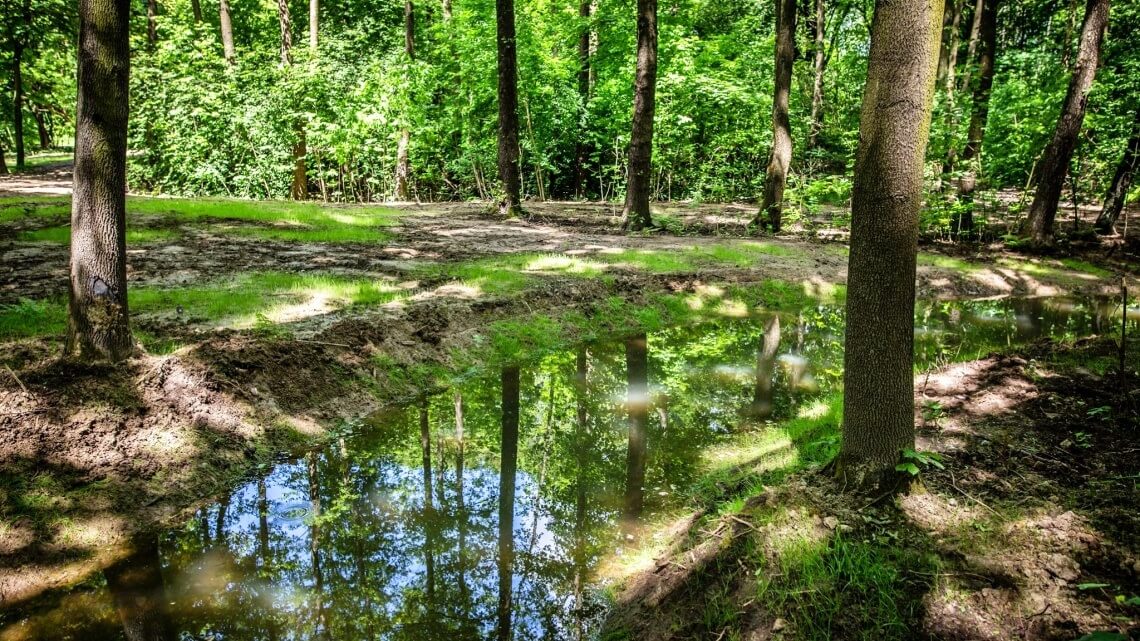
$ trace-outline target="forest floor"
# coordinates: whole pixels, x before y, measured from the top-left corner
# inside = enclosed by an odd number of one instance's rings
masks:
[[[133,328],[145,350],[120,369],[58,360],[66,318],[68,198],[37,194],[58,179],[58,168],[43,173],[47,180],[0,178],[0,323],[0,427],[6,442],[0,454],[0,600],[6,607],[74,583],[123,554],[123,544],[143,528],[175,523],[204,501],[277,457],[319,444],[345,422],[495,363],[523,360],[591,338],[819,301],[842,301],[847,247],[817,230],[760,238],[743,237],[744,225],[754,212],[745,206],[671,204],[655,212],[668,231],[636,235],[620,234],[612,206],[580,203],[530,203],[528,220],[501,220],[481,204],[361,206],[129,197],[128,256]],[[1102,437],[1084,412],[1114,401],[1082,396],[1087,408],[1044,410],[1056,393],[1107,394],[1115,387],[1048,376],[1004,357],[965,364],[976,369],[947,378],[946,396],[1002,393],[1007,379],[984,377],[1005,370],[1036,385],[1032,394],[1014,385],[1008,408],[952,403],[926,449],[946,450],[947,471],[928,470],[931,506],[946,522],[902,525],[906,507],[883,508],[897,536],[947,540],[965,550],[976,542],[951,537],[959,526],[998,539],[1030,513],[1063,519],[1065,541],[1104,523],[1096,513],[1053,514],[1089,497],[1079,477],[1134,479],[1136,438]],[[927,245],[919,258],[918,296],[937,299],[995,296],[1110,296],[1118,293],[1118,270],[1136,276],[1135,249],[1128,246],[1067,256],[1028,256],[993,246]],[[978,609],[985,622],[945,619],[950,630],[1010,621],[1002,609],[1023,607],[998,581],[952,583],[927,581],[957,599],[991,598],[1003,605]],[[1122,529],[1096,531],[1122,562],[1139,558],[1136,540]],[[747,624],[706,628],[712,633],[770,633],[777,620],[748,607]],[[1094,575],[1112,586],[1136,586],[1135,568],[1110,570],[1094,564]],[[1038,619],[1089,628],[1094,622],[1053,606]],[[815,491],[799,501],[825,501],[804,513],[848,515]],[[1109,588],[1077,590],[1068,579],[1057,589],[1081,603]],[[926,611],[966,614],[969,603],[947,597]],[[1064,431],[1083,424],[1093,440],[1061,446]],[[955,491],[955,487],[1009,517],[1001,521]],[[1131,493],[1110,504],[1123,509],[1137,505],[1134,480]],[[1002,447],[952,449],[981,440]],[[690,591],[668,591],[680,604]],[[1018,404],[1041,411],[1001,411]],[[1074,560],[1085,553],[1056,548]],[[1016,496],[1001,484],[1029,490]],[[989,577],[998,571],[960,570]],[[713,574],[736,582],[735,572]]]

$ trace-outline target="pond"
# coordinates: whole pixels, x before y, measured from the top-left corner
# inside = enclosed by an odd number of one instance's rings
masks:
[[[203,510],[182,527],[137,542],[132,556],[49,605],[0,614],[0,639],[154,639],[279,640],[326,639],[580,639],[595,636],[605,616],[613,577],[643,561],[638,549],[672,519],[732,492],[756,491],[790,471],[828,460],[838,449],[841,403],[843,307],[822,305],[793,312],[730,319],[594,343],[477,377],[405,407],[392,408],[353,425],[324,450],[278,464]],[[1112,305],[1057,299],[920,303],[916,310],[916,368],[924,368],[1043,337],[1071,337],[1113,331]]]

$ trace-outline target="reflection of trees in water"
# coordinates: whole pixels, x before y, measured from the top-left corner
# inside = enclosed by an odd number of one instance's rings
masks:
[[[842,309],[819,306],[762,322],[726,320],[699,327],[672,328],[644,337],[549,355],[517,372],[516,392],[502,386],[501,377],[472,380],[443,395],[385,413],[341,438],[335,446],[272,470],[201,514],[199,522],[170,536],[163,545],[169,599],[178,629],[233,640],[280,638],[486,639],[510,628],[514,638],[587,638],[605,600],[590,589],[590,574],[600,558],[613,550],[622,515],[657,510],[695,482],[707,447],[734,438],[743,408],[767,399],[774,422],[796,416],[799,409],[831,394],[841,374]],[[919,306],[920,326],[931,330],[915,343],[931,347],[1018,339],[1017,315],[1039,318],[1038,333],[1075,332],[1098,321],[1119,326],[1119,306],[1097,316],[1092,307],[1067,308],[1052,300],[1038,306],[1006,300]],[[515,446],[513,499],[500,489],[511,443]],[[499,601],[509,597],[508,625],[501,624]],[[503,417],[514,412],[515,436],[504,431]]]
[[[122,627],[123,634],[127,641],[172,641],[176,638],[173,632],[167,607],[167,597],[161,569],[161,562],[156,538],[150,537],[135,541],[135,549],[129,557],[105,569],[103,573]]]
[[[497,638],[501,641],[509,641],[512,637],[511,619],[514,552],[514,536],[513,532],[519,417],[519,368],[509,367],[502,370],[502,421],[499,488],[498,563],[499,588],[498,593]]]

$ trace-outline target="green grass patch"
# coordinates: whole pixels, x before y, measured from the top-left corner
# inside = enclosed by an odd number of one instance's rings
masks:
[[[26,299],[14,304],[0,306],[0,339],[7,339],[59,335],[66,331],[67,321],[66,304],[60,301],[35,301]]]
[[[929,266],[965,273],[973,273],[978,271],[982,268],[960,259],[942,255],[923,252],[919,252],[917,261],[918,265]]]
[[[17,235],[17,239],[26,242],[44,242],[62,244],[70,244],[71,226],[57,226],[22,232]],[[126,239],[127,245],[143,244],[169,241],[179,236],[175,230],[165,229],[137,228],[139,229],[128,229]]]
[[[756,599],[763,611],[782,614],[789,622],[795,639],[823,641],[838,638],[874,641],[912,638],[923,607],[922,599],[914,597],[923,587],[915,584],[912,572],[929,572],[937,565],[934,560],[896,546],[887,546],[845,539],[840,532],[820,541],[810,534],[810,526],[797,533],[795,523],[777,522],[783,533],[768,550],[757,549],[752,557],[757,583]]]
[[[1101,278],[1112,278],[1114,275],[1111,271],[1081,260],[1070,258],[1061,258],[1060,263],[1070,270],[1086,273]]]

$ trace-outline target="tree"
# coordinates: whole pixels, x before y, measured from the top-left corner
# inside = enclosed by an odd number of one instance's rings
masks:
[[[319,0],[309,0],[309,45],[311,50],[315,53],[318,47],[319,19]]]
[[[635,80],[632,129],[628,155],[627,189],[623,213],[624,227],[635,231],[652,227],[652,222],[649,207],[652,150],[655,108],[657,61],[657,0],[637,0],[637,62]]]
[[[410,130],[406,122],[401,130],[397,148],[396,187],[396,199],[404,201],[410,200],[408,182],[410,172],[409,167],[408,147],[410,140]],[[404,6],[405,38],[405,53],[410,64],[415,61],[415,29],[414,8],[412,0],[406,0]]]
[[[219,0],[219,17],[221,37],[223,45],[224,58],[228,66],[232,67],[236,63],[236,58],[231,13],[228,0]]]
[[[125,559],[107,568],[103,573],[123,630],[123,637],[129,641],[171,641],[177,637],[173,632],[167,605],[168,598],[163,580],[157,538],[150,538],[135,542],[136,549]]]
[[[521,216],[521,180],[519,162],[518,80],[514,7],[513,0],[496,0],[498,76],[498,171],[504,194],[500,206],[501,213],[510,217]]]
[[[628,436],[626,490],[623,511],[623,518],[628,526],[640,516],[644,501],[644,482],[647,452],[649,392],[648,381],[648,361],[647,338],[645,334],[639,334],[626,340],[625,345],[627,372],[627,393],[626,404],[628,415]]]
[[[815,0],[815,11],[814,58],[813,64],[814,76],[812,97],[808,149],[814,149],[817,145],[818,137],[823,125],[823,91],[824,71],[826,62],[825,49],[825,31],[826,21],[825,0]]]
[[[778,0],[776,5],[775,88],[772,111],[773,143],[767,168],[763,200],[753,224],[769,229],[774,233],[779,232],[781,227],[783,195],[792,154],[792,144],[789,111],[789,100],[793,63],[795,55],[796,0]]]
[[[294,119],[294,127],[295,141],[292,152],[294,162],[294,166],[290,191],[290,197],[294,200],[305,200],[308,195],[307,170],[306,159],[307,149],[304,125],[299,116]],[[290,67],[292,63],[291,51],[292,47],[291,21],[289,8],[287,0],[278,0],[277,4],[280,32],[280,55],[281,65],[286,68]]]
[[[498,567],[499,593],[497,617],[497,638],[501,641],[511,640],[512,586],[514,560],[513,523],[514,519],[519,417],[519,369],[515,367],[506,367],[501,372],[502,417],[498,523]]]
[[[579,124],[581,128],[577,135],[575,155],[574,192],[576,197],[583,197],[588,180],[586,165],[591,148],[584,138],[586,134],[586,121],[591,81],[590,48],[591,34],[590,21],[592,10],[592,0],[581,0],[579,7],[579,16],[581,23],[579,27],[577,84],[581,107]]]
[[[1137,109],[1131,135],[1125,151],[1117,167],[1112,181],[1104,198],[1102,210],[1095,221],[1095,229],[1102,234],[1108,234],[1112,232],[1121,213],[1137,168],[1140,164],[1140,109]]]
[[[1053,225],[1061,192],[1082,125],[1089,95],[1099,62],[1101,47],[1109,16],[1109,0],[1087,0],[1077,56],[1068,88],[1052,139],[1044,151],[1040,165],[1037,188],[1026,220],[1026,230],[1035,245],[1041,246],[1053,244]]]
[[[202,14],[200,0],[191,0],[191,4],[192,12],[195,24],[198,24],[202,22]]]
[[[147,28],[147,40],[148,48],[153,49],[157,42],[157,19],[158,11],[157,0],[146,0],[146,6]]]
[[[114,362],[124,359],[134,350],[134,343],[129,330],[126,270],[125,191],[130,57],[129,52],[129,18],[130,0],[81,0],[77,82],[78,92],[71,228],[69,298],[69,319],[65,353],[86,358],[106,358]]]
[[[983,0],[980,31],[979,72],[973,94],[973,101],[967,141],[962,154],[962,159],[967,165],[967,170],[959,185],[959,191],[964,200],[972,201],[972,192],[976,185],[976,174],[980,164],[980,151],[984,136],[986,122],[988,117],[990,96],[993,83],[996,48],[997,16],[999,0]],[[972,202],[969,201],[958,218],[956,231],[961,235],[971,236],[974,227]],[[947,87],[952,87],[952,77],[947,80]]]
[[[844,392],[844,416],[841,451],[834,465],[837,476],[845,483],[859,489],[895,487],[895,468],[902,449],[913,446],[913,328],[918,221],[922,200],[923,162],[931,115],[943,5],[941,0],[877,1],[873,20],[868,72],[863,99],[852,198],[852,223],[846,313]]]

